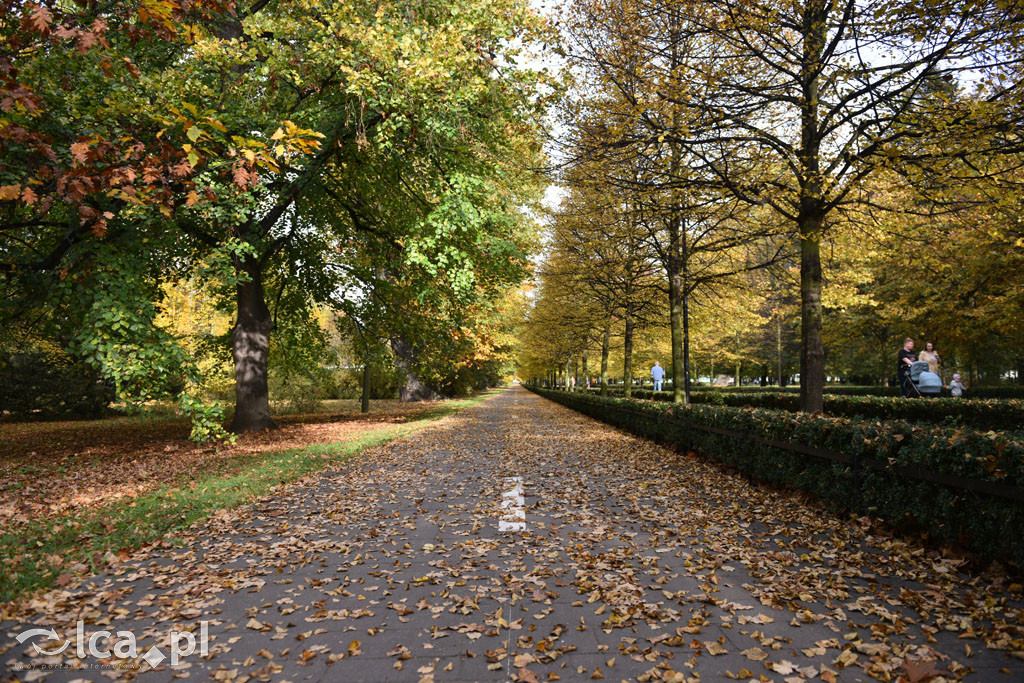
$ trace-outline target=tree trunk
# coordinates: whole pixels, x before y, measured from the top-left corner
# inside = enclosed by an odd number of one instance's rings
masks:
[[[820,257],[820,244],[818,240],[820,233],[820,219],[817,229],[808,231],[802,228],[801,247],[801,312],[800,409],[805,412],[819,412],[823,410],[824,370],[824,355],[822,333],[822,314],[821,293],[822,275]]]
[[[581,371],[583,379],[583,387],[585,391],[589,382],[588,367],[588,360],[587,353],[583,352],[581,359]]]
[[[259,265],[252,259],[247,259],[240,264],[240,270],[248,275],[248,281],[236,285],[237,320],[232,333],[232,351],[235,368],[236,400],[234,417],[230,429],[235,433],[273,429],[278,428],[270,414],[268,388],[268,363],[269,341],[272,324],[270,312],[265,302],[264,291]]]
[[[689,403],[688,331],[685,272],[688,259],[686,236],[686,225],[679,202],[679,188],[674,188],[673,193],[673,204],[669,224],[669,245],[666,272],[669,282],[670,326],[671,337],[673,398],[673,403]],[[677,11],[673,11],[670,18],[670,35],[672,39],[670,51],[670,65],[672,76],[678,88],[678,67],[680,63],[678,34],[680,26],[680,17]],[[670,141],[670,173],[672,178],[679,177],[682,165],[682,151],[678,142]],[[671,116],[673,130],[679,130],[680,106],[674,103]]]
[[[627,306],[625,317],[624,348],[624,367],[623,371],[624,383],[624,395],[627,399],[631,397],[632,383],[633,378],[632,367],[633,340],[635,324],[632,317],[631,312]]]
[[[609,319],[604,331],[602,343],[601,370],[601,395],[606,396],[609,390],[608,383],[608,369],[610,349],[610,343],[611,323]]]
[[[407,341],[399,337],[390,339],[390,344],[395,357],[395,364],[403,374],[404,378],[399,388],[401,402],[407,402],[442,398],[439,394],[420,380],[413,370],[414,354],[412,347]]]
[[[684,378],[683,397],[683,403],[689,405],[691,401],[691,369],[690,346],[688,293],[686,286],[685,274],[683,281],[682,306],[683,338],[683,374]],[[674,402],[678,402],[678,392],[674,396]]]
[[[824,224],[823,188],[820,167],[820,155],[821,133],[818,120],[821,61],[827,37],[827,6],[823,3],[807,3],[804,10],[802,30],[804,46],[800,68],[802,90],[800,159],[803,178],[800,189],[800,204],[797,218],[801,248],[801,350],[800,409],[805,412],[818,412],[823,410],[824,356],[822,335],[821,274],[820,245]]]
[[[367,360],[364,365],[362,377],[361,411],[363,413],[368,413],[370,408],[370,362]]]
[[[735,377],[735,385],[738,389],[741,385],[741,378],[740,376],[742,363],[741,352],[740,335],[738,331],[736,334],[736,349],[737,357]]]
[[[679,249],[679,224],[674,220],[670,230],[670,255],[666,267],[669,285],[670,323],[672,359],[673,402],[680,403],[686,401],[684,371],[685,367],[684,340],[684,322],[683,301],[684,297],[682,280],[677,253]]]
[[[783,368],[782,345],[782,319],[781,314],[777,314],[777,337],[776,341],[777,361],[777,380],[780,387],[784,386],[783,379]]]

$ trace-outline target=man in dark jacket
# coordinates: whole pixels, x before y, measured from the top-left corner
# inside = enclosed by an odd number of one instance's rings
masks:
[[[914,341],[911,337],[904,340],[903,348],[898,353],[898,359],[897,376],[900,388],[901,396],[906,397],[910,397],[914,395],[909,385],[911,381],[910,376],[910,368],[917,359],[914,349]]]

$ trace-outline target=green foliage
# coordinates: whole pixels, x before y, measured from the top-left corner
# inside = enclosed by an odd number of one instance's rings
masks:
[[[398,394],[398,386],[401,378],[392,365],[381,365],[376,363],[371,365],[369,395],[370,400],[389,399],[396,398]],[[360,398],[362,394],[363,372],[361,368],[339,369],[334,375],[337,398]]]
[[[208,402],[187,393],[181,393],[178,398],[179,411],[188,418],[191,424],[190,440],[197,442],[218,441],[224,440],[234,443],[236,435],[228,433],[224,428],[225,414],[225,407],[220,401]]]
[[[946,485],[902,476],[893,468],[912,465],[937,474],[1024,488],[1024,443],[1019,432],[986,432],[955,427],[919,426],[900,421],[869,421],[770,410],[699,405],[683,406],[654,402],[534,389],[539,394],[595,418],[644,436],[700,453],[766,482],[803,489],[835,509],[870,513],[902,529],[921,532],[933,541],[959,543],[984,557],[1010,560],[1024,567],[1024,538],[1007,530],[1024,528],[1024,502],[972,492]],[[688,428],[671,420],[681,420],[725,430],[732,430],[787,444],[816,448],[879,464],[881,471],[797,453],[752,439]]]
[[[162,284],[193,276],[215,280],[225,305],[237,282],[251,282],[273,315],[270,361],[277,392],[295,404],[309,387],[328,387],[330,362],[315,326],[302,328],[309,312],[358,300],[356,308],[381,312],[366,325],[372,347],[398,334],[416,339],[423,366],[441,377],[454,375],[473,353],[478,310],[523,279],[534,227],[523,211],[539,192],[540,126],[548,78],[518,57],[551,35],[542,17],[523,0],[458,0],[452,3],[356,2],[220,3],[167,1],[156,18],[150,2],[106,8],[98,22],[95,8],[67,4],[18,7],[15,20],[0,23],[0,36],[13,45],[0,115],[0,151],[6,163],[0,169],[0,231],[15,238],[0,242],[0,323],[42,304],[54,322],[53,338],[73,337],[73,348],[115,383],[119,398],[134,405],[212,384],[200,375],[218,367],[193,353],[199,340],[166,333],[155,324]]]
[[[824,411],[828,415],[874,419],[896,419],[919,422],[936,422],[951,421],[976,428],[1013,429],[1024,429],[1024,399],[982,399],[932,398],[910,399],[886,396],[825,394]],[[749,407],[793,411],[799,411],[799,394],[789,391],[696,391],[691,393],[691,402],[698,404],[710,404],[737,407]],[[672,402],[672,393],[668,391],[657,392],[635,388],[632,393],[633,398]]]
[[[103,380],[96,369],[57,349],[0,347],[0,404],[3,412],[21,418],[65,416],[84,417],[98,417],[107,411],[115,393],[111,383]]]

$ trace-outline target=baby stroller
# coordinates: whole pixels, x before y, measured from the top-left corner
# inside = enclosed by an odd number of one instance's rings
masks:
[[[907,396],[930,397],[939,396],[942,389],[942,382],[940,376],[929,370],[929,365],[927,361],[916,361],[910,367],[910,371],[905,377]]]

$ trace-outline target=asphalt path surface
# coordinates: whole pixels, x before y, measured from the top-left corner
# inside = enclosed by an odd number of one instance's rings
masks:
[[[371,451],[245,508],[223,513],[196,527],[180,542],[138,553],[116,569],[42,597],[0,628],[0,664],[12,680],[83,681],[506,681],[585,680],[672,681],[769,680],[777,681],[962,680],[985,682],[1024,680],[1024,633],[1021,588],[995,571],[982,577],[963,573],[962,561],[874,531],[867,521],[836,517],[792,494],[765,489],[689,454],[679,453],[621,432],[516,387],[409,437]],[[74,641],[59,654],[39,654],[74,639],[78,620],[100,650],[136,638],[135,658],[78,656]],[[55,639],[39,634],[18,643],[16,636],[31,628],[54,629]],[[171,631],[182,654],[171,667]],[[188,632],[200,641],[188,655]]]

